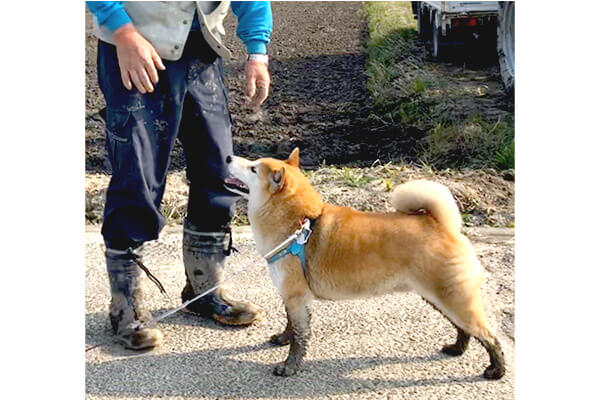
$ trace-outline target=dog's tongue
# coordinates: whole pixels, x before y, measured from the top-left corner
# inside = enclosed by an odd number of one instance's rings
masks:
[[[237,178],[233,176],[229,176],[224,179],[225,184],[227,184],[233,186],[245,186],[245,185],[242,181]]]
[[[233,176],[229,176],[225,178],[224,183],[225,188],[234,193],[242,195],[248,195],[249,193],[249,188],[239,179]]]

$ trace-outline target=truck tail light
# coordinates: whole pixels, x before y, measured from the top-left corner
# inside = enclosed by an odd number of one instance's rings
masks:
[[[452,26],[455,27],[474,27],[478,25],[478,21],[477,18],[472,17],[474,18],[461,18],[452,20]]]

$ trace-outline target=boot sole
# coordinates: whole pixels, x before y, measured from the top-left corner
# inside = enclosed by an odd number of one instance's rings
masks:
[[[158,347],[162,344],[161,341],[159,341],[155,343],[150,343],[145,345],[139,346],[134,346],[128,341],[123,339],[117,338],[117,342],[125,348],[125,349],[137,351],[147,351],[152,350]]]
[[[256,321],[260,319],[261,313],[257,312],[253,318],[240,322],[235,322],[219,316],[218,314],[213,314],[208,316],[193,311],[188,309],[189,308],[185,308],[181,310],[188,314],[204,318],[209,318],[223,325],[230,326],[246,326],[250,325]]]
[[[252,318],[248,320],[241,322],[228,321],[227,319],[223,318],[216,314],[212,314],[212,319],[224,325],[235,326],[246,326],[250,325],[259,319],[259,315],[258,314],[256,315]]]
[[[129,337],[116,336],[116,340],[127,349],[132,350],[138,351],[149,350],[156,348],[162,345],[164,336],[159,330],[154,330],[153,328],[152,332],[147,332],[145,337],[141,336],[137,337],[133,336]],[[137,341],[139,343],[134,343]]]

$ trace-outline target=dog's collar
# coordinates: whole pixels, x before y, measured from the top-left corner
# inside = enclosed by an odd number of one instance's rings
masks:
[[[305,218],[300,229],[295,232],[289,239],[289,243],[284,247],[280,249],[273,255],[269,254],[266,258],[267,263],[271,264],[284,257],[289,254],[293,255],[299,258],[300,260],[304,276],[307,281],[306,257],[305,246],[312,232],[312,228],[316,220],[314,219]]]

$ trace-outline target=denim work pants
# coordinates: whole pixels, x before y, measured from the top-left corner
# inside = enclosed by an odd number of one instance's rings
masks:
[[[228,108],[227,91],[224,84],[222,60],[209,48],[200,32],[191,32],[188,38],[182,58],[176,61],[163,60],[167,70],[159,72],[159,80],[152,93],[141,94],[135,87],[129,91],[123,86],[115,47],[100,40],[98,47],[98,74],[99,84],[106,101],[106,121],[107,150],[113,173],[107,192],[102,231],[107,247],[117,249],[136,247],[143,242],[156,239],[166,221],[160,210],[171,152],[178,136],[182,144],[187,164],[186,175],[190,183],[187,213],[187,219],[200,230],[208,232],[219,231],[229,224],[233,213],[233,206],[238,197],[225,189],[223,181],[227,174],[226,157],[232,154],[231,120]]]

